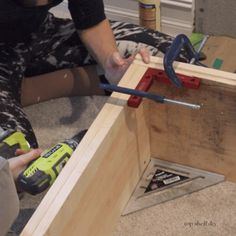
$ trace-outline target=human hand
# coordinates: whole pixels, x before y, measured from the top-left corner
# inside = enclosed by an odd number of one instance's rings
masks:
[[[25,152],[21,150],[18,150],[16,153],[16,155],[20,155],[19,156],[8,159],[9,163],[9,166],[14,179],[15,181],[19,175],[27,166],[30,162],[38,158],[40,155],[42,151],[41,149],[34,149],[28,152]]]
[[[117,84],[124,74],[130,65],[133,61],[137,53],[134,54],[127,58],[122,58],[119,52],[113,52],[107,59],[105,63],[104,70],[105,68],[105,76],[108,80],[109,82],[113,84]],[[140,54],[142,58],[145,63],[149,63],[150,61],[150,55],[147,49],[146,48],[142,48],[138,53]]]

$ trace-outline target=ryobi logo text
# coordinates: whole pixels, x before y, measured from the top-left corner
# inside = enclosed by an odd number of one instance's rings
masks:
[[[45,158],[47,158],[57,151],[57,150],[61,148],[63,146],[60,144],[58,144],[49,151],[42,156]]]

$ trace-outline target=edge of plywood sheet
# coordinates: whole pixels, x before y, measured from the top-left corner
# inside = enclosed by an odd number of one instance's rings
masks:
[[[174,62],[173,65],[174,70],[178,73],[190,76],[194,76],[202,79],[202,83],[207,84],[216,84],[214,83],[223,84],[221,85],[227,87],[230,89],[235,88],[236,84],[236,74],[210,68],[198,66],[186,63],[176,62]],[[152,68],[160,69],[164,69],[163,66],[163,58],[157,57],[151,57],[151,61],[149,65],[143,63],[140,55],[137,55],[135,60],[134,63],[141,66],[145,65]]]
[[[147,142],[149,137],[148,130],[145,126],[145,122],[137,124],[137,119],[144,119],[144,105],[137,110],[126,107],[127,96],[123,94],[118,94],[114,93],[91,126],[84,138],[51,188],[49,190],[24,229],[21,235],[79,235],[107,235],[112,231],[114,224],[119,217],[122,211],[150,158],[150,150],[149,145],[142,145],[142,150],[139,144],[141,143],[140,133],[144,134]],[[146,68],[141,66],[137,67],[132,65],[125,74],[121,84],[130,87],[135,86],[139,81],[139,75],[145,72]],[[125,152],[130,156],[124,156]],[[98,182],[100,177],[101,183]]]

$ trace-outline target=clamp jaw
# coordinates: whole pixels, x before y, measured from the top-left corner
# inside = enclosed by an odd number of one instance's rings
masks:
[[[174,62],[178,57],[181,52],[186,52],[186,55],[187,59],[191,62],[189,63],[198,65],[206,67],[205,66],[205,65],[199,62],[199,60],[200,50],[196,51],[195,50],[187,36],[183,34],[180,34],[176,36],[171,45],[164,56],[163,63],[165,71],[165,72],[170,80],[179,88],[183,87],[182,86],[182,82],[177,76],[174,70],[173,65]],[[205,44],[205,39],[204,42]]]

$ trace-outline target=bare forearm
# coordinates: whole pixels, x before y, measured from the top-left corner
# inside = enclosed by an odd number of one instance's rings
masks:
[[[93,56],[102,67],[104,67],[107,58],[113,53],[117,51],[117,49],[115,39],[108,20],[106,19],[94,26],[85,30],[78,31],[79,34],[82,41],[83,41],[87,48]]]

